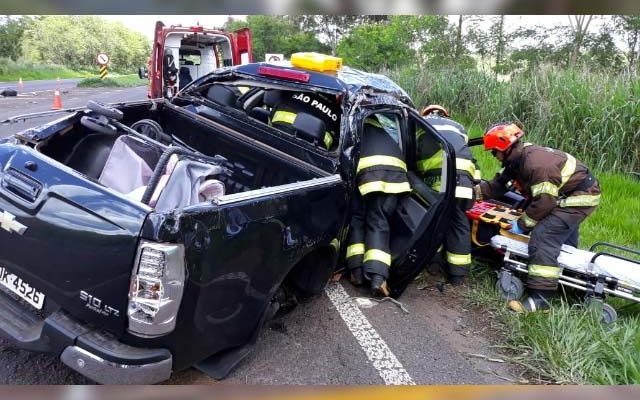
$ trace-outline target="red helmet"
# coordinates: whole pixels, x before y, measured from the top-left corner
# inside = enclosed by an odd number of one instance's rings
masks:
[[[421,112],[421,116],[425,116],[433,112],[438,112],[445,117],[449,117],[449,114],[447,110],[443,107],[442,106],[433,104],[434,105],[429,105],[424,108]]]
[[[515,123],[502,123],[493,126],[486,131],[484,135],[483,140],[485,150],[494,150],[505,151],[520,139],[525,134]]]

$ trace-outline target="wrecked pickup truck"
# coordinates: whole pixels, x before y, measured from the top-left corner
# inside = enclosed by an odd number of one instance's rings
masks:
[[[388,282],[394,297],[400,296],[442,242],[448,213],[452,206],[455,181],[454,151],[417,112],[407,94],[388,78],[341,66],[337,71],[319,72],[285,63],[257,63],[225,68],[196,80],[171,99],[155,99],[107,105],[92,102],[85,108],[69,111],[62,119],[0,139],[0,333],[19,348],[55,354],[65,365],[99,383],[155,383],[168,379],[172,373],[195,365],[215,378],[223,378],[251,350],[265,321],[302,298],[320,294],[344,258],[351,199],[356,190],[355,177],[364,119],[374,114],[384,116],[385,130],[393,136],[405,155],[413,191],[402,196],[392,221],[392,268]],[[335,101],[339,133],[330,144],[324,139],[325,130],[300,126],[293,133],[274,128],[272,121],[272,91],[319,94]],[[443,150],[442,189],[438,192],[428,187],[417,177],[415,131],[420,130]]]

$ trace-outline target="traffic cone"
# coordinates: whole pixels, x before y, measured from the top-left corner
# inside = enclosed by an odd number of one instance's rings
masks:
[[[56,89],[54,93],[54,96],[52,108],[54,110],[59,110],[63,108],[62,105],[62,103],[60,93],[58,89]]]

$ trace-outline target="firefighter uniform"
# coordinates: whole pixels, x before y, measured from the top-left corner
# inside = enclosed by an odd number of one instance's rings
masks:
[[[293,126],[299,113],[304,113],[309,114],[319,119],[324,122],[326,130],[322,142],[322,146],[328,150],[332,147],[339,134],[340,114],[339,104],[336,100],[330,99],[328,95],[317,93],[306,92],[278,91],[279,98],[278,103],[274,108],[271,117],[271,124],[276,127],[290,133],[295,134],[295,130]]]
[[[562,243],[578,247],[578,225],[595,210],[600,200],[600,188],[598,182],[583,163],[577,160],[571,155],[562,151],[530,144],[524,144],[518,141],[503,161],[504,170],[489,182],[482,182],[475,191],[484,198],[494,198],[506,193],[506,183],[513,181],[530,201],[517,223],[522,230],[530,231],[528,277],[527,286],[531,289],[548,293],[556,290],[561,270],[556,259],[560,255]]]
[[[446,262],[446,267],[444,271],[452,283],[458,283],[468,274],[471,264],[471,237],[469,223],[465,213],[473,204],[473,191],[474,181],[480,179],[480,171],[475,162],[467,143],[468,139],[466,131],[462,125],[449,118],[440,116],[435,113],[426,115],[425,120],[430,123],[455,150],[457,183],[455,188],[456,206],[453,211],[449,222],[444,245],[437,253],[432,262],[441,265],[445,264],[443,260],[443,251]],[[443,156],[443,152],[439,144],[433,140],[426,140],[423,130],[418,129],[416,135],[418,154],[417,167],[426,183],[436,190],[441,191],[441,179]]]
[[[386,285],[392,258],[390,247],[390,226],[389,221],[396,207],[398,194],[410,192],[411,188],[406,174],[407,170],[403,155],[398,145],[375,117],[368,117],[365,121],[359,162],[357,166],[356,179],[360,196],[355,195],[352,205],[353,214],[350,226],[346,258],[347,266],[351,273],[354,284],[362,283],[353,276],[360,274],[359,267],[365,279],[370,280],[374,295],[389,295]]]

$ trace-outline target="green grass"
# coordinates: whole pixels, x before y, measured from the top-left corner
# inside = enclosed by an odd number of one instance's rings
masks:
[[[640,171],[640,82],[636,75],[606,73],[587,70],[561,70],[556,68],[544,67],[527,74],[513,76],[508,82],[499,82],[492,76],[476,70],[414,68],[408,67],[388,72],[390,77],[407,90],[419,108],[430,103],[438,103],[448,108],[456,119],[463,117],[470,123],[485,127],[497,121],[508,119],[521,121],[531,141],[566,150],[585,162],[594,169],[629,173]]]
[[[0,57],[0,81],[18,81],[21,77],[23,81],[34,80],[40,80],[62,78],[80,78],[89,76],[90,72],[77,71],[73,71],[65,67],[54,65],[45,65],[23,62],[15,62],[9,59]]]
[[[78,83],[78,87],[127,87],[144,86],[148,84],[148,79],[140,79],[137,74],[132,74],[130,75],[121,75],[119,76],[115,75],[107,77],[103,80],[98,77],[92,77],[84,79]]]
[[[574,296],[567,296],[569,300],[557,302],[550,313],[536,313],[520,316],[510,312],[495,290],[495,276],[486,265],[475,264],[473,270],[470,290],[464,295],[470,304],[491,310],[498,315],[502,325],[503,349],[512,354],[512,361],[526,368],[530,376],[543,382],[593,384],[640,384],[640,305],[611,297],[607,301],[618,310],[619,320],[610,326],[599,323],[599,315],[576,301]],[[595,171],[603,192],[600,207],[580,226],[581,248],[587,248],[597,241],[605,241],[640,249],[640,230],[638,226],[640,211],[640,181],[631,175]],[[499,163],[487,152],[477,145],[472,150],[480,165],[485,179],[491,178],[500,168]],[[477,137],[483,133],[478,126],[470,128],[470,137]]]

